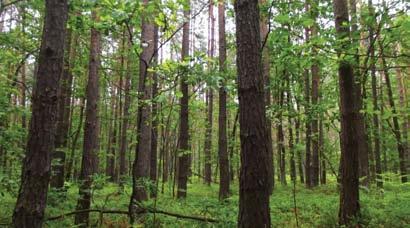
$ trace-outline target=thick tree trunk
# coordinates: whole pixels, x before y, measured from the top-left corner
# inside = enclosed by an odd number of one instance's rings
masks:
[[[45,22],[42,37],[37,74],[38,75],[33,92],[32,103],[32,114],[28,138],[21,176],[21,183],[17,200],[13,215],[13,227],[42,227],[49,183],[51,164],[50,156],[54,149],[57,114],[57,101],[60,76],[63,70],[64,45],[65,41],[65,32],[68,10],[67,0],[45,0]]]
[[[150,178],[151,140],[151,134],[152,134],[150,121],[151,115],[151,106],[147,103],[151,98],[151,88],[148,82],[152,76],[148,70],[151,65],[151,61],[154,56],[154,51],[155,27],[154,22],[148,20],[144,17],[142,20],[141,43],[142,52],[139,59],[140,64],[139,71],[139,81],[138,90],[139,98],[138,102],[137,131],[137,135],[136,156],[133,165],[132,177],[133,179],[133,189],[130,201],[129,209],[130,213],[130,222],[133,224],[138,211],[138,206],[135,202],[141,202],[148,199],[148,190],[146,185],[144,182]],[[150,0],[144,0],[143,4],[146,8]]]
[[[260,51],[261,49],[259,19],[259,9],[257,0],[239,0],[235,2],[236,23],[237,27],[236,31],[237,53],[238,79],[239,112],[241,147],[241,165],[239,199],[239,206],[238,227],[270,227],[269,196],[270,195],[269,174],[268,149],[268,136],[266,126],[266,110],[264,97],[262,64]]]
[[[189,156],[188,152],[189,148],[189,121],[188,114],[189,94],[187,78],[188,75],[185,73],[181,78],[180,85],[180,89],[182,93],[182,96],[180,100],[180,121],[178,153],[179,154],[178,159],[178,181],[177,198],[185,198],[187,194],[187,184],[189,168]],[[189,35],[190,23],[189,19],[190,15],[190,9],[184,11],[185,22],[183,26],[182,49],[182,54],[181,58],[186,61],[189,56]]]
[[[360,210],[359,199],[359,189],[358,160],[359,153],[358,130],[356,125],[357,121],[360,117],[359,109],[357,105],[355,78],[352,65],[349,61],[341,57],[339,61],[339,76],[340,98],[341,124],[341,188],[340,197],[339,224],[349,226],[359,214]],[[343,41],[340,50],[348,49],[351,44],[350,38],[349,19],[348,9],[346,0],[333,0],[334,15],[335,19],[336,33],[339,40]]]
[[[219,124],[218,145],[219,164],[220,170],[220,178],[219,199],[222,200],[226,199],[229,195],[230,180],[229,169],[229,160],[227,146],[227,109],[226,105],[227,101],[227,92],[225,86],[225,78],[221,83],[221,87],[219,89],[219,115],[218,120]],[[219,62],[220,72],[223,76],[226,72],[226,48],[225,25],[225,6],[224,0],[220,0],[218,3],[218,13],[219,35]]]
[[[76,209],[79,210],[85,210],[90,208],[91,202],[91,193],[92,177],[95,172],[97,172],[98,167],[99,133],[99,119],[98,114],[99,92],[99,75],[101,46],[101,37],[100,32],[95,28],[91,28],[91,37],[88,80],[86,92],[86,97],[87,101],[86,106],[84,130],[84,136],[83,151],[80,176],[81,184],[79,188],[79,197]],[[84,212],[75,215],[75,224],[81,227],[88,227],[89,223],[89,212]],[[95,23],[99,20],[98,9],[94,9],[92,12],[92,19]]]

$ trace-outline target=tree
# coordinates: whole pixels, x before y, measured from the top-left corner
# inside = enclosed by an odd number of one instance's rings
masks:
[[[270,227],[271,223],[270,219],[269,198],[270,192],[269,183],[268,160],[268,135],[266,129],[265,95],[263,87],[263,79],[261,55],[261,49],[259,19],[259,9],[257,0],[237,0],[234,5],[235,10],[237,55],[238,80],[239,113],[241,148],[241,163],[239,195],[239,206],[238,227]]]
[[[136,156],[133,165],[132,177],[133,179],[133,188],[129,208],[131,225],[134,223],[136,214],[138,211],[138,207],[137,202],[141,202],[148,199],[148,191],[146,182],[150,177],[151,141],[151,106],[149,103],[152,94],[150,85],[148,83],[152,76],[152,74],[149,70],[154,56],[155,46],[154,42],[155,38],[155,26],[153,20],[147,14],[142,19],[141,42],[142,53],[140,55],[139,59],[140,65],[139,69],[138,102],[137,131],[137,135]],[[148,7],[150,0],[143,0],[144,7]]]
[[[44,25],[36,75],[36,80],[32,98],[32,113],[27,144],[22,168],[21,179],[21,183],[17,200],[13,215],[13,227],[42,227],[42,223],[44,218],[49,181],[51,173],[51,162],[50,155],[54,151],[57,114],[57,101],[60,77],[63,71],[63,65],[66,24],[68,12],[67,0],[45,0],[45,12]]]
[[[180,99],[180,121],[179,128],[178,163],[178,183],[177,198],[185,198],[187,193],[187,184],[189,168],[189,156],[188,152],[189,148],[189,113],[188,111],[189,95],[187,77],[188,72],[184,72],[181,78],[180,83],[180,89],[182,96]],[[184,10],[184,14],[185,20],[183,27],[182,44],[182,53],[181,57],[183,61],[188,61],[189,53],[189,39],[190,19],[189,0],[187,6]]]
[[[219,164],[220,170],[220,178],[219,199],[222,200],[228,197],[229,195],[230,176],[229,173],[229,162],[227,146],[227,112],[226,108],[227,98],[227,92],[225,86],[226,82],[222,80],[219,90],[219,116],[218,120],[219,124],[218,145]],[[226,48],[225,25],[225,4],[223,0],[218,3],[218,13],[219,35],[219,62],[220,72],[222,75],[226,73]]]
[[[358,137],[358,128],[356,122],[360,115],[356,97],[355,76],[353,70],[353,64],[347,59],[339,55],[339,63],[338,72],[339,76],[340,98],[341,124],[341,180],[339,218],[339,224],[348,226],[356,216],[358,216],[360,211],[359,198],[359,191],[358,158],[359,154]],[[351,44],[348,9],[346,0],[333,0],[333,6],[336,30],[337,38],[341,43],[338,52],[348,49]]]
[[[98,165],[99,134],[99,119],[98,115],[99,89],[99,75],[100,65],[101,43],[101,35],[95,26],[91,30],[90,46],[89,69],[87,86],[86,91],[86,103],[83,148],[80,176],[81,183],[79,189],[79,197],[76,209],[79,210],[85,210],[90,208],[91,202],[91,187],[94,173],[97,171]],[[89,213],[86,212],[76,214],[75,219],[75,224],[81,227],[88,227],[89,223]],[[99,22],[98,7],[96,5],[92,12],[92,21],[95,23]]]

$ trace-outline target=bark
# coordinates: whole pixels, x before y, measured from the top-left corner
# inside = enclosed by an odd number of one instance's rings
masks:
[[[223,200],[229,197],[230,178],[229,171],[229,160],[227,146],[227,109],[226,105],[227,101],[227,92],[225,86],[225,79],[221,82],[221,86],[219,89],[219,112],[218,123],[219,121],[218,147],[220,178],[219,199]],[[218,1],[218,13],[219,35],[219,62],[220,72],[223,76],[226,72],[226,46],[225,23],[225,4],[223,0]]]
[[[321,161],[320,168],[320,183],[323,185],[325,185],[327,181],[326,166],[325,146],[324,141],[324,140],[323,121],[321,120],[319,124],[319,147],[320,163]]]
[[[262,63],[260,51],[261,47],[260,36],[258,0],[237,0],[234,5],[235,10],[237,54],[238,80],[239,112],[241,147],[241,163],[239,197],[239,206],[238,227],[270,227],[271,223],[270,219],[269,198],[270,193],[269,174],[268,150],[268,136],[266,126],[266,110],[264,97]]]
[[[355,82],[355,78],[352,65],[348,60],[341,58],[339,61],[339,66],[338,70],[339,76],[340,98],[341,124],[341,188],[340,197],[339,220],[339,224],[349,226],[360,213],[359,196],[359,187],[358,162],[359,149],[358,134],[356,122],[360,117],[359,110],[357,104]],[[333,0],[333,5],[337,38],[342,41],[342,45],[338,51],[344,50],[351,45],[349,23],[349,14],[346,0]]]
[[[23,163],[21,177],[21,183],[17,200],[13,215],[12,227],[42,227],[49,183],[51,166],[51,162],[50,155],[54,150],[57,115],[57,101],[60,76],[63,70],[63,64],[65,36],[65,29],[68,11],[67,0],[45,0],[45,11],[44,26],[38,64],[37,75],[38,75],[33,92],[32,101],[32,114],[28,136],[28,140]]]
[[[306,187],[310,188],[311,186],[311,155],[312,157],[311,150],[311,144],[312,136],[311,138],[312,130],[311,119],[310,108],[311,110],[310,103],[310,91],[311,91],[309,70],[305,68],[304,74],[305,86],[304,90],[305,94],[305,106],[304,104],[306,118],[305,127],[306,128],[305,133],[305,168],[305,172],[306,182],[305,180]],[[306,27],[305,30],[305,42],[308,43],[310,39],[310,28]],[[310,5],[309,4],[309,0],[305,0],[305,12],[309,12]]]
[[[97,172],[98,168],[99,132],[98,101],[99,103],[99,75],[101,46],[101,37],[100,33],[96,28],[92,28],[91,31],[89,66],[88,80],[86,92],[86,107],[85,116],[83,149],[80,178],[81,183],[79,189],[79,197],[76,209],[81,210],[89,209],[91,204],[91,192],[92,178],[93,174]],[[75,224],[81,227],[88,227],[89,223],[89,212],[77,214],[75,217]],[[93,9],[92,14],[92,21],[98,22],[99,18],[98,13],[98,9]]]
[[[143,50],[140,56],[139,79],[138,92],[139,98],[138,102],[137,131],[137,135],[136,156],[133,165],[133,172],[132,176],[133,180],[133,189],[130,201],[129,209],[130,213],[130,221],[132,225],[135,221],[135,217],[138,211],[138,206],[135,202],[141,202],[148,199],[147,187],[145,181],[149,180],[150,176],[151,140],[151,125],[150,121],[151,115],[151,107],[148,102],[151,98],[151,89],[148,83],[152,75],[148,70],[151,65],[151,61],[154,56],[154,51],[155,27],[154,22],[149,20],[149,17],[142,17],[141,46]],[[150,0],[144,0],[143,4],[146,8]]]
[[[293,131],[292,116],[294,111],[293,108],[291,88],[290,86],[291,84],[291,80],[288,74],[288,90],[286,94],[286,98],[288,111],[288,125],[289,141],[288,139],[290,158],[290,174],[292,182],[296,182],[296,174],[295,155],[294,136]]]
[[[187,77],[188,76],[186,73],[182,75],[180,82],[180,88],[182,95],[180,99],[180,118],[179,141],[178,150],[179,154],[178,159],[178,181],[177,198],[185,198],[187,194],[187,184],[189,169],[189,124],[188,111],[189,95]],[[190,23],[189,19],[190,15],[190,10],[186,9],[184,12],[185,22],[183,26],[182,49],[182,53],[181,58],[187,61],[189,56],[189,37]],[[189,1],[187,4],[190,5]]]

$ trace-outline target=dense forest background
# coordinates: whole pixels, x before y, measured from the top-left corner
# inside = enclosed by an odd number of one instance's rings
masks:
[[[129,227],[131,223],[136,227],[321,227],[353,226],[358,227],[405,227],[410,225],[410,187],[408,180],[410,169],[410,103],[410,26],[409,3],[404,0],[238,0],[234,1],[170,0],[30,0],[0,0],[0,225],[15,227]]]

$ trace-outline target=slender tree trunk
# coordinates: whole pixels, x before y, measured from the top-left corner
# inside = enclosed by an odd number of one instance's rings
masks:
[[[157,163],[158,141],[158,128],[159,124],[158,117],[158,113],[159,105],[156,99],[158,92],[158,75],[154,71],[153,75],[152,94],[153,101],[152,102],[152,120],[151,147],[150,170],[150,178],[152,183],[156,183],[158,174],[157,173]],[[158,50],[158,26],[155,26],[154,35],[154,50]],[[151,192],[150,197],[156,197],[157,195],[157,189]],[[154,59],[155,66],[158,62],[158,56],[159,55],[155,54]]]
[[[360,149],[358,139],[358,134],[356,122],[360,117],[356,96],[355,79],[352,63],[340,56],[338,71],[339,73],[340,101],[341,121],[341,188],[340,197],[339,224],[342,225],[350,226],[352,221],[358,216],[360,211],[359,198],[359,179],[358,168],[359,164],[358,158]],[[342,41],[342,45],[338,51],[348,49],[351,44],[350,38],[349,19],[348,7],[346,0],[333,0],[333,5],[337,38]]]
[[[290,165],[290,174],[292,182],[296,182],[296,172],[295,157],[295,153],[294,138],[293,129],[292,118],[294,110],[293,109],[292,97],[291,88],[291,82],[290,75],[287,75],[288,80],[287,81],[288,86],[287,87],[286,99],[287,103],[288,113],[288,126],[289,138],[288,145],[289,143]]]
[[[189,112],[188,112],[189,94],[187,76],[186,72],[182,75],[180,83],[180,88],[182,95],[180,102],[180,127],[179,131],[178,160],[179,166],[178,171],[178,183],[177,198],[185,198],[187,194],[187,184],[189,168],[189,156],[188,152],[189,148]],[[190,10],[187,8],[184,12],[185,22],[183,26],[182,49],[182,54],[181,58],[184,60],[187,60],[189,56],[189,35],[190,23],[189,19],[190,15]],[[188,5],[190,4],[188,0]]]
[[[81,99],[79,115],[79,121],[78,126],[74,134],[74,136],[71,145],[71,150],[70,155],[68,159],[67,165],[66,178],[67,181],[70,180],[71,176],[73,172],[73,169],[75,169],[74,165],[75,157],[75,153],[77,145],[78,140],[81,132],[83,121],[84,112],[85,102],[86,101],[84,97],[81,98]]]
[[[221,86],[219,89],[219,119],[218,150],[219,160],[220,174],[220,178],[219,199],[222,200],[226,199],[229,195],[230,180],[229,169],[229,157],[227,147],[227,109],[226,105],[227,101],[227,92],[225,86],[226,81],[225,79],[221,82]],[[218,3],[218,13],[219,35],[219,60],[220,72],[223,76],[226,72],[226,52],[225,17],[225,5],[224,0],[220,0]]]
[[[383,188],[383,182],[381,174],[382,173],[381,164],[381,154],[380,149],[381,151],[380,134],[380,126],[379,117],[376,112],[379,111],[377,87],[376,68],[376,63],[374,43],[375,43],[374,30],[374,24],[369,25],[369,38],[370,68],[372,92],[372,98],[373,110],[372,119],[373,125],[372,132],[374,144],[374,151],[375,171],[376,175],[375,177],[378,188]],[[368,0],[368,6],[370,15],[374,15],[374,9],[372,4],[372,0]]]
[[[155,27],[154,22],[146,20],[149,19],[144,17],[142,19],[141,44],[142,52],[140,56],[139,79],[138,94],[139,92],[137,124],[137,137],[136,156],[133,165],[133,189],[129,205],[130,219],[132,225],[134,222],[139,208],[136,202],[141,202],[148,199],[147,185],[144,182],[150,178],[151,140],[151,134],[152,134],[150,121],[151,115],[151,106],[147,103],[151,98],[151,89],[148,83],[152,75],[148,70],[151,65],[151,61],[154,56],[154,51]],[[150,0],[144,0],[143,4],[146,8]]]
[[[67,0],[45,0],[45,13],[44,26],[39,57],[37,74],[42,76],[37,78],[33,92],[32,103],[32,114],[24,161],[22,166],[21,181],[19,192],[13,214],[12,227],[30,227],[34,228],[41,227],[44,217],[49,182],[51,161],[50,156],[54,150],[57,114],[57,100],[60,76],[63,70],[63,64],[65,36],[65,32],[68,10]]]
[[[263,47],[262,54],[262,67],[263,65],[262,71],[264,80],[265,94],[265,104],[268,109],[271,105],[271,100],[270,77],[270,56],[268,47]],[[273,151],[272,132],[272,123],[271,118],[267,115],[267,123],[266,128],[267,126],[268,142],[268,163],[269,161],[268,167],[270,167],[268,170],[270,194],[272,194],[275,182],[274,173]],[[260,33],[262,45],[266,45],[268,36],[268,22],[266,16],[261,15],[260,20]],[[259,0],[259,4],[266,5],[267,0]]]
[[[129,111],[131,102],[131,98],[130,94],[131,86],[132,64],[131,57],[132,57],[132,53],[131,49],[132,45],[129,34],[127,37],[127,50],[128,48],[127,66],[124,91],[125,91],[124,97],[123,114],[121,133],[120,145],[119,158],[120,162],[119,175],[121,180],[127,173],[127,168],[126,155],[128,147],[127,135],[127,131],[129,127],[129,121],[130,115]]]
[[[206,93],[207,115],[205,134],[204,157],[204,180],[207,185],[210,185],[212,181],[212,157],[211,153],[212,149],[212,134],[213,128],[212,130],[213,122],[213,88],[209,87]],[[209,7],[208,30],[208,35],[210,38],[208,41],[208,57],[213,59],[214,55],[215,44],[214,39],[215,24],[214,9],[214,5],[212,1],[210,1]],[[208,66],[210,73],[212,70],[212,64],[208,62]]]
[[[306,187],[310,188],[312,186],[311,179],[311,164],[312,160],[311,156],[312,156],[311,152],[312,128],[311,122],[310,91],[311,91],[309,70],[305,68],[304,74],[305,86],[304,90],[305,94],[305,106],[304,104],[306,118],[305,123],[306,128],[305,133],[305,172],[306,182],[305,180]],[[306,26],[305,31],[305,42],[309,44],[310,36],[310,28]],[[308,12],[310,11],[310,4],[309,0],[305,0],[305,11]]]
[[[296,150],[298,162],[297,163],[299,175],[300,182],[303,184],[304,182],[304,175],[303,170],[304,172],[303,165],[303,159],[302,152],[299,148],[298,146],[297,147],[297,152]],[[295,123],[296,137],[296,145],[298,145],[299,145],[300,141],[300,123],[301,121],[299,115],[298,115]],[[298,101],[296,98],[296,108],[298,113],[300,113],[300,107],[298,103]]]
[[[393,126],[393,132],[396,139],[398,154],[399,152],[399,166],[400,170],[401,180],[402,184],[407,182],[407,172],[406,159],[405,142],[402,141],[402,137],[400,129],[398,117],[398,113],[396,108],[390,79],[390,74],[387,67],[387,63],[384,56],[384,49],[382,41],[379,38],[379,45],[382,65],[385,78],[385,82],[387,87],[388,99],[389,104],[392,110]]]
[[[320,183],[323,185],[325,185],[327,181],[326,166],[326,158],[324,154],[325,152],[324,136],[323,127],[323,121],[321,120],[319,124],[319,142],[320,160],[321,163],[320,168],[320,175],[321,175],[320,179]]]
[[[99,92],[99,75],[101,46],[101,37],[100,32],[95,28],[91,28],[91,37],[88,80],[86,92],[86,97],[87,101],[86,106],[84,130],[84,136],[83,151],[80,176],[81,184],[79,188],[79,197],[76,209],[79,210],[85,210],[90,208],[91,202],[91,194],[92,176],[98,169],[99,132],[99,119],[98,114]],[[87,212],[81,213],[75,215],[75,224],[81,227],[88,227],[89,223],[89,213]],[[93,9],[92,14],[92,21],[99,22],[98,9]]]
[[[260,26],[258,0],[239,0],[234,3],[236,18],[235,16],[236,26],[237,59],[238,73],[239,112],[241,147],[241,166],[239,196],[239,206],[238,227],[271,227],[269,203],[270,188],[269,181],[269,174],[268,149],[268,137],[266,125],[265,94],[263,87],[264,83],[263,76],[261,55]]]

